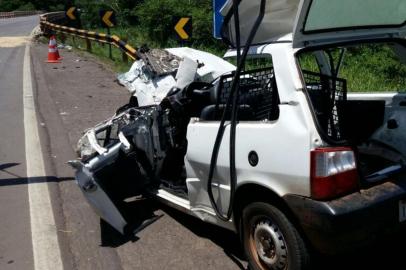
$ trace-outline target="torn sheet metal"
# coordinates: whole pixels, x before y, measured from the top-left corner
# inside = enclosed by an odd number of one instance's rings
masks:
[[[130,70],[126,73],[121,74],[117,77],[120,84],[121,84],[127,88],[131,94],[136,96],[138,101],[139,106],[158,105],[167,94],[171,88],[175,86],[176,84],[175,78],[171,75],[167,75],[156,77],[146,70],[146,66],[143,60],[135,61]]]
[[[132,84],[135,90],[132,94],[136,95],[138,102],[139,106],[158,105],[167,94],[171,88],[175,86],[176,82],[172,75],[167,75],[162,77],[159,77],[145,81],[141,79],[136,79]]]
[[[225,73],[235,70],[235,66],[217,56],[201,51],[185,47],[186,48],[176,48],[166,49],[166,54],[161,53],[162,57],[158,59],[156,50],[149,50],[150,55],[153,51],[156,59],[153,64],[146,58],[135,61],[131,68],[128,72],[118,75],[118,79],[119,83],[126,87],[132,95],[136,96],[138,101],[139,106],[158,105],[162,100],[167,95],[171,88],[176,87],[182,89],[192,82],[196,81],[211,82]],[[158,65],[166,68],[158,68],[158,71],[164,70],[167,72],[151,72],[156,69]],[[172,68],[168,69],[168,64]]]
[[[144,46],[139,49],[138,55],[142,61],[146,64],[148,72],[154,76],[162,76],[175,73],[179,66],[181,59],[180,57],[174,55],[163,49],[150,49]]]
[[[164,50],[158,49],[146,49],[144,48],[140,54],[140,59],[134,62],[134,63],[128,72],[118,75],[118,81],[129,90],[131,94],[136,96],[140,106],[154,105],[159,104],[169,91],[176,83],[175,79],[173,75],[177,70],[179,66],[180,58]]]
[[[179,48],[171,48],[166,50],[175,55],[181,58],[187,57],[193,60],[199,62],[200,66],[197,71],[197,80],[210,83],[222,75],[230,72],[235,70],[236,68],[235,66],[221,58],[215,55],[202,51],[186,47],[181,47]]]
[[[103,189],[95,175],[96,172],[102,168],[114,162],[117,158],[120,147],[117,143],[114,147],[110,148],[107,152],[92,159],[89,163],[85,164],[76,160],[68,162],[70,165],[76,169],[75,178],[78,185],[86,198],[98,215],[112,226],[118,231],[124,234],[125,227],[127,224],[121,213],[111,199]]]
[[[149,79],[146,75],[144,71],[141,69],[144,67],[144,63],[142,60],[138,60],[133,63],[133,64],[128,72],[124,73],[118,75],[117,78],[120,84],[126,87],[130,92],[130,93],[134,93],[136,90],[134,85],[133,87],[133,82],[137,79],[139,78],[148,81]]]
[[[184,88],[195,80],[198,67],[198,62],[193,60],[188,57],[184,57],[183,60],[180,65],[176,75],[176,87],[180,89]]]
[[[113,179],[104,177],[112,171],[121,185],[124,181],[137,182],[136,186],[140,188],[143,184],[143,177],[137,173],[140,167],[150,182],[156,179],[161,170],[164,155],[165,139],[163,132],[159,125],[164,121],[165,115],[161,116],[158,105],[141,108],[130,108],[87,131],[78,144],[79,159],[68,162],[76,171],[75,178],[85,197],[101,217],[118,231],[124,234],[126,229],[127,222],[118,207],[121,199],[117,199],[121,194],[111,188]],[[122,162],[136,156],[137,160],[128,167]],[[132,173],[125,172],[131,168]]]

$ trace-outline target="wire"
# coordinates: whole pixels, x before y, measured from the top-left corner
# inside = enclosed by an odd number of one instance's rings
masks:
[[[213,208],[216,214],[220,220],[227,221],[231,218],[233,211],[233,206],[237,180],[235,161],[235,152],[236,130],[238,110],[239,84],[240,75],[245,63],[249,48],[262,21],[265,11],[265,0],[261,0],[259,14],[251,30],[240,59],[237,64],[237,68],[234,74],[233,82],[231,87],[230,94],[227,100],[226,107],[223,112],[222,118],[220,124],[213,149],[211,160],[207,186],[209,198]],[[230,109],[231,101],[232,103],[230,135],[230,197],[228,209],[225,216],[220,210],[214,198],[212,185],[214,173],[217,163],[218,155],[225,129],[225,124],[227,113]],[[233,4],[234,14],[238,14],[238,4],[236,5],[238,0],[233,0]],[[239,20],[235,20],[238,24],[234,25],[238,30],[235,34],[239,33]],[[238,37],[237,41],[237,46],[240,46]],[[237,56],[240,48],[237,47]]]

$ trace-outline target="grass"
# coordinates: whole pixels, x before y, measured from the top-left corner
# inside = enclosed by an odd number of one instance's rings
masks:
[[[112,59],[109,58],[109,44],[100,43],[95,41],[91,41],[91,51],[89,52],[111,68],[114,71],[119,73],[128,71],[133,61],[129,58],[127,63],[123,62],[122,57],[122,53],[119,49],[112,45]],[[85,40],[80,38],[76,37],[67,36],[67,37],[64,43],[66,45],[70,45],[76,50],[80,52],[87,52],[87,45]],[[61,39],[59,35],[59,41]]]
[[[368,45],[360,45],[356,47],[352,47],[348,48],[345,54],[343,64],[340,70],[339,77],[347,80],[348,92],[406,92],[406,64],[402,63],[393,48],[392,44],[370,44]],[[306,70],[318,72],[318,67],[314,56],[309,53],[305,53],[299,56],[301,67]],[[333,53],[333,58],[337,60],[338,50]]]

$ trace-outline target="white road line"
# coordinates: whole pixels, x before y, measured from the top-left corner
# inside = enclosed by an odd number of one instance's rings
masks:
[[[27,168],[28,186],[32,240],[34,263],[35,270],[63,270],[60,248],[58,243],[57,230],[54,217],[47,183],[39,136],[35,106],[31,78],[31,72],[30,49],[29,44],[27,44],[25,50],[23,72],[23,96],[24,118],[25,140],[26,164]]]

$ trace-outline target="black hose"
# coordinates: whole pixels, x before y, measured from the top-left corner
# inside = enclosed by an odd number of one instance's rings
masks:
[[[252,28],[244,48],[242,55],[237,64],[237,68],[234,74],[233,82],[231,87],[230,94],[227,100],[226,107],[224,110],[215,142],[212,154],[210,166],[209,175],[207,186],[209,198],[213,208],[218,218],[224,221],[230,220],[233,210],[234,197],[236,188],[237,180],[235,161],[235,150],[236,130],[238,110],[239,84],[240,74],[244,66],[245,60],[247,56],[249,48],[262,21],[265,11],[265,0],[261,0],[259,15]],[[217,165],[217,161],[218,155],[225,129],[225,120],[230,107],[231,100],[232,102],[231,122],[230,131],[230,198],[228,210],[226,215],[220,212],[217,204],[214,199],[213,192],[212,183],[215,169]],[[234,14],[238,14],[238,5],[235,5],[238,0],[233,0],[233,4]],[[237,57],[239,54],[240,49],[239,46],[239,35],[237,41]],[[234,25],[238,31],[236,29],[236,35],[239,34],[239,24]],[[235,22],[240,23],[237,19]]]

